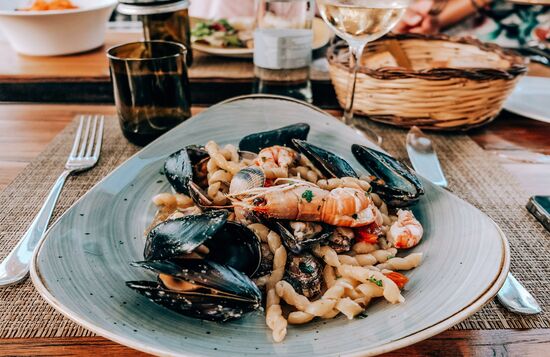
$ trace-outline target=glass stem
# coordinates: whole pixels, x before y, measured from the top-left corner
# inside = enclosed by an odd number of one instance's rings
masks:
[[[357,75],[358,70],[360,66],[360,62],[364,48],[366,45],[366,43],[361,43],[359,44],[349,44],[350,48],[350,61],[351,75],[349,76],[346,102],[346,106],[344,112],[343,118],[344,122],[348,125],[353,125],[353,108]]]

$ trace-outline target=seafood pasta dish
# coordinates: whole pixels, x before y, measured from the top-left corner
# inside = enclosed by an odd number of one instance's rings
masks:
[[[127,281],[127,285],[156,303],[189,317],[222,322],[237,319],[252,311],[262,311],[275,343],[283,340],[290,325],[307,323],[315,319],[331,319],[341,315],[347,318],[362,317],[372,299],[382,298],[393,304],[405,302],[402,292],[409,279],[402,272],[419,266],[423,254],[405,252],[422,241],[423,227],[407,207],[418,201],[424,192],[420,181],[408,167],[390,156],[355,143],[349,148],[363,169],[360,173],[341,157],[307,141],[309,125],[297,124],[287,127],[246,136],[237,145],[222,146],[212,141],[202,146],[190,145],[170,155],[164,164],[164,173],[174,191],[159,194],[152,198],[158,210],[147,232],[143,260],[131,265],[154,272],[158,278],[153,281]]]

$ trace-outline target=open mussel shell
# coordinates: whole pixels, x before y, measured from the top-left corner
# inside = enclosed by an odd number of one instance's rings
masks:
[[[244,273],[249,276],[253,276],[258,270],[260,266],[262,257],[260,242],[254,232],[241,223],[231,221],[227,221],[219,231],[210,239],[203,243],[210,251],[206,256],[208,259],[222,264],[230,266]]]
[[[229,213],[226,211],[211,211],[198,215],[191,215],[175,219],[162,222],[153,228],[147,235],[144,251],[144,258],[147,260],[156,260],[180,257],[191,253],[199,246],[211,237],[226,224]]]
[[[323,175],[328,178],[357,177],[357,175],[355,171],[348,162],[339,156],[322,148],[318,147],[303,140],[294,139],[293,142],[295,147],[312,162],[315,167],[320,170]]]
[[[202,171],[206,169],[207,160],[209,159],[209,155],[203,146],[190,145],[170,155],[165,162],[164,168],[164,172],[167,179],[176,192],[182,193],[190,196],[198,207],[204,210],[230,208],[230,205],[215,205],[201,186],[207,185],[206,178],[206,172]],[[253,159],[257,156],[255,153],[246,151],[239,151],[239,156],[244,159]],[[227,181],[227,186],[231,183]]]
[[[218,263],[228,265],[250,276],[258,270],[261,262],[261,251],[260,242],[252,231],[245,226],[237,222],[227,221],[228,212],[223,210],[211,211],[198,215],[191,215],[163,222],[153,228],[147,236],[143,257],[147,260],[159,260],[183,257],[193,252],[201,245],[207,246],[209,252],[205,253],[205,257]]]
[[[323,278],[322,272],[323,268],[321,261],[310,253],[306,252],[301,254],[289,254],[287,260],[286,272],[284,279],[292,285],[297,292],[309,298],[313,298],[321,293]]]
[[[186,259],[137,262],[131,265],[150,270],[159,275],[159,282],[145,281],[126,281],[127,286],[133,289],[160,305],[187,316],[214,321],[226,321],[239,318],[245,313],[258,309],[261,304],[261,293],[257,286],[246,276],[240,272],[228,266],[221,265],[208,260]],[[182,281],[193,285],[193,289],[180,289]],[[168,284],[168,279],[175,283]]]
[[[293,223],[303,224],[304,227],[299,235],[296,232],[291,226],[291,222],[285,221],[277,221],[273,224],[279,233],[282,239],[283,244],[293,253],[298,254],[304,250],[316,244],[324,241],[332,235],[334,228],[330,226],[312,222],[295,222]],[[320,228],[320,231],[315,232],[312,226],[316,226]]]
[[[370,148],[356,144],[352,144],[352,152],[357,160],[374,178],[370,183],[375,193],[379,194],[384,201],[391,206],[398,207],[402,207],[410,205],[416,202],[424,192],[423,187],[419,179],[408,166],[394,158],[386,154]]]
[[[242,150],[257,153],[263,149],[271,146],[278,145],[282,146],[293,147],[292,139],[297,139],[306,140],[311,127],[303,122],[295,124],[268,131],[251,134],[243,137],[239,143],[239,149]]]
[[[194,170],[194,166],[207,157],[208,157],[208,153],[202,147],[194,145],[190,145],[170,155],[164,165],[164,173],[168,181],[177,192],[189,195],[189,183],[193,181]]]

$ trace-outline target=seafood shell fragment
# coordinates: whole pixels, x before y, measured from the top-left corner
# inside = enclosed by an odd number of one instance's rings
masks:
[[[239,318],[246,313],[261,308],[261,293],[257,286],[245,275],[235,269],[206,260],[188,259],[181,260],[171,260],[136,262],[132,266],[144,268],[159,274],[159,281],[129,281],[125,284],[156,303],[181,314],[199,319],[222,322]]]
[[[292,139],[297,139],[306,140],[311,127],[303,122],[295,124],[268,131],[250,134],[241,139],[239,143],[239,149],[256,153],[259,153],[262,149],[273,146],[278,145],[282,146],[293,147]]]

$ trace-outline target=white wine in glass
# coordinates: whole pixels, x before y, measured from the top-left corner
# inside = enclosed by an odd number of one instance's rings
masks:
[[[337,35],[344,39],[350,47],[350,58],[352,69],[352,74],[349,80],[347,99],[343,119],[346,124],[353,126],[353,106],[355,87],[357,72],[362,54],[366,44],[381,37],[390,31],[399,21],[404,14],[409,4],[409,0],[317,0],[320,12],[325,22],[335,31]]]

